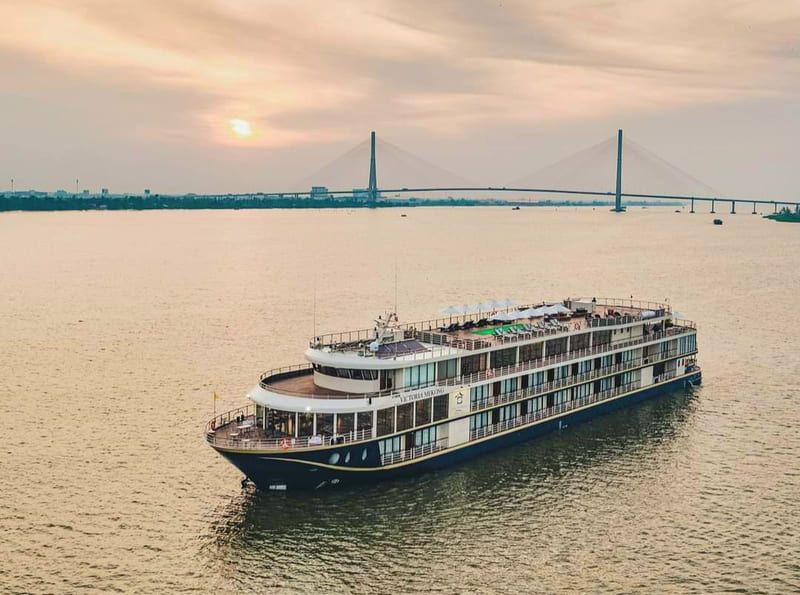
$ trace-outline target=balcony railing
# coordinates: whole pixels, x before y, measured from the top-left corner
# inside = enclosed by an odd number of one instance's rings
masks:
[[[603,401],[640,387],[642,382],[638,380],[631,383],[603,391],[599,393],[560,404],[521,416],[479,428],[474,429],[470,431],[470,440],[476,440],[503,431],[525,425],[591,404]]]
[[[536,396],[580,384],[663,360],[679,356],[677,349],[658,352],[654,355],[643,358],[638,358],[624,362],[559,379],[503,394],[491,396],[471,402],[471,411],[475,411],[489,407]]]
[[[692,321],[683,321],[680,326],[676,326],[639,338],[617,343],[609,343],[553,355],[505,366],[483,370],[449,379],[441,380],[402,390],[391,389],[363,394],[312,394],[305,392],[281,388],[271,383],[286,378],[290,375],[311,374],[311,364],[303,364],[270,370],[261,375],[260,384],[262,388],[280,394],[317,399],[365,399],[399,395],[410,390],[443,386],[459,386],[485,380],[499,380],[507,376],[585,357],[656,342],[664,338],[677,336],[695,329]]]
[[[436,441],[432,443],[419,446],[399,452],[388,453],[381,455],[382,466],[388,465],[428,455],[447,448],[448,439],[444,438]]]

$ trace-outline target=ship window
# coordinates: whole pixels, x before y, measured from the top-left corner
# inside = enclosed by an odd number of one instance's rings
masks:
[[[457,369],[457,359],[451,359],[449,360],[442,361],[437,364],[437,379],[442,380],[456,377]]]
[[[396,370],[380,370],[380,390],[390,390],[394,388],[394,384],[395,374]]]
[[[565,352],[567,347],[567,337],[562,337],[564,338],[553,339],[546,341],[546,348],[545,355],[550,356],[560,354]]]
[[[543,343],[540,342],[538,343],[522,345],[520,347],[519,358],[520,362],[530,361],[532,360],[541,358],[542,353]]]
[[[373,419],[373,415],[372,411],[367,411],[363,412],[359,412],[357,415],[357,431],[367,431],[371,430],[372,426]]]
[[[423,386],[432,383],[434,380],[435,366],[432,362],[431,364],[425,364],[404,369],[404,387],[412,387]]]
[[[340,454],[338,453],[332,453],[329,458],[328,460],[329,464],[330,464],[334,465],[338,463],[340,458]]]
[[[470,399],[472,408],[476,408],[480,405],[483,405],[482,401],[483,401],[489,397],[489,392],[490,384],[485,384],[470,388]]]
[[[354,430],[354,413],[341,413],[337,414],[336,431],[337,434],[346,434]]]
[[[397,426],[396,431],[399,432],[408,429],[412,427],[413,407],[414,403],[409,403],[397,406]]]
[[[429,399],[422,399],[415,402],[415,427],[427,424],[431,422],[431,418],[432,408],[431,403],[432,399],[428,398]]]
[[[361,456],[361,460],[364,461],[367,459],[368,454],[368,450],[366,447],[362,449]]]
[[[298,436],[311,436],[313,433],[313,413],[307,413],[303,412],[298,414]]]
[[[317,420],[316,433],[319,435],[333,435],[333,414],[329,414],[317,413]]]
[[[437,432],[436,426],[425,428],[425,429],[416,431],[414,435],[414,446],[421,446],[429,444],[436,442],[436,438]]]
[[[376,380],[378,377],[378,370],[369,370],[342,368],[339,368],[314,364],[314,370],[318,373],[329,376],[348,379],[361,380]]]
[[[295,422],[295,414],[291,412],[269,409],[266,418],[267,432],[271,435],[283,437],[284,436],[294,436]]]
[[[443,394],[434,398],[433,403],[433,420],[437,421],[448,418],[449,394]]]
[[[516,348],[512,347],[491,352],[490,360],[491,362],[491,368],[496,368],[516,364]]]
[[[483,412],[470,417],[470,430],[473,430],[485,427],[485,426],[489,425],[489,412]]]
[[[379,451],[381,455],[389,454],[399,452],[402,450],[402,436],[397,436],[395,437],[386,439],[378,442],[379,447]]]
[[[462,375],[470,374],[487,369],[486,368],[486,354],[475,354],[477,355],[466,356],[461,359],[461,369]]]
[[[394,433],[394,418],[395,408],[393,407],[377,410],[377,435],[379,436]]]
[[[573,336],[570,340],[570,346],[572,351],[587,348],[589,344],[589,333],[584,333],[577,335]]]

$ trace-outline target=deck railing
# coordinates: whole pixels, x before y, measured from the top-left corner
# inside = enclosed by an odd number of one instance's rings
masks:
[[[328,347],[335,350],[350,348],[361,343],[368,343],[375,339],[375,328],[370,328],[320,335],[313,338],[309,343],[311,347],[317,348]],[[405,331],[407,335],[412,336],[415,331],[432,331],[448,325],[454,321],[462,323],[469,321],[477,322],[488,317],[491,311],[479,311],[462,314],[401,324],[399,328]],[[640,310],[663,310],[669,314],[671,312],[669,304],[639,300],[612,298],[596,298],[595,307],[601,309],[611,307],[616,307]],[[493,311],[507,311],[531,308],[540,305],[532,303],[497,309]]]
[[[485,380],[499,380],[506,376],[515,374],[581,358],[658,341],[663,338],[680,335],[694,329],[694,322],[683,320],[680,326],[675,326],[639,338],[617,343],[609,343],[553,355],[505,366],[483,370],[453,378],[435,381],[415,387],[413,390],[438,386],[459,386]],[[343,393],[314,395],[300,391],[279,388],[270,383],[285,378],[287,374],[310,374],[312,370],[310,363],[270,370],[261,375],[260,382],[261,387],[279,394],[317,399],[365,399],[399,395],[412,389],[401,390],[391,389],[369,393],[347,394]]]
[[[555,405],[551,407],[483,427],[470,430],[470,440],[476,440],[500,432],[547,418],[591,404],[606,400],[632,390],[641,386],[641,380],[633,382],[600,392],[596,394]]]
[[[264,438],[258,437],[258,432],[263,429],[256,426],[261,421],[252,414],[244,419],[254,422],[254,433],[249,434],[243,433],[236,437],[231,437],[222,432],[229,423],[236,423],[236,414],[228,421],[221,425],[212,426],[212,422],[224,418],[226,414],[222,414],[207,424],[206,439],[210,444],[223,447],[264,450],[285,450],[298,448],[330,446],[364,441],[372,437],[372,429],[355,430],[341,434],[294,437],[289,436],[270,438]]]
[[[208,423],[205,439],[212,445],[231,448],[261,450],[284,450],[309,447],[333,446],[364,441],[372,439],[372,429],[359,430],[331,436],[286,437],[265,439],[252,438],[245,434],[234,438],[223,435],[226,425],[240,421],[251,421],[255,427],[258,423],[254,404],[220,414]],[[633,382],[584,397],[481,428],[470,430],[470,440],[475,440],[494,433],[536,421],[587,405],[608,399],[641,386],[641,378]],[[395,453],[382,454],[382,464],[385,465],[427,455],[447,447],[447,439],[441,439],[436,442]],[[654,384],[665,382],[679,376],[676,370],[662,374],[654,379]],[[533,388],[548,393],[551,389],[543,390],[543,384]],[[484,406],[494,406],[508,401],[498,401]],[[517,391],[515,401],[525,397]],[[670,356],[665,354],[662,359]]]
[[[610,375],[675,357],[679,355],[677,349],[658,352],[658,353],[644,358],[639,358],[578,374],[498,395],[491,396],[471,402],[471,411],[476,411],[485,408],[531,397],[580,384]]]
[[[382,465],[388,465],[428,455],[447,448],[448,439],[446,438],[434,442],[398,452],[386,453],[381,456]]]

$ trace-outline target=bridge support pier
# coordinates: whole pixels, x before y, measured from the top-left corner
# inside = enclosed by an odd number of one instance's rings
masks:
[[[711,204],[711,214],[714,214],[715,212],[715,199],[712,199]]]
[[[690,213],[695,213],[694,206],[694,198],[691,199],[691,204]]]
[[[736,202],[734,201],[732,201],[731,206],[731,210],[730,214],[736,214],[735,208],[736,204]]]
[[[774,213],[777,213],[777,203],[775,202],[773,203],[774,209]]]
[[[756,204],[757,203],[753,202],[753,210],[751,214],[755,215],[756,213],[757,215],[756,208]]]

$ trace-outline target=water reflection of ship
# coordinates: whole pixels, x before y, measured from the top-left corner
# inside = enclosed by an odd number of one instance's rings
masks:
[[[533,526],[539,515],[548,515],[550,503],[576,497],[576,485],[585,500],[597,486],[631,480],[633,470],[652,469],[654,474],[667,477],[685,450],[681,445],[693,423],[700,386],[693,390],[677,390],[530,442],[494,452],[474,461],[436,473],[383,483],[347,487],[331,492],[286,492],[283,497],[247,488],[216,509],[203,540],[203,549],[209,557],[262,578],[275,572],[275,568],[303,564],[303,557],[323,555],[345,544],[359,544],[359,550],[399,546],[397,539],[433,538],[437,532],[469,534],[476,527],[500,532],[518,514]],[[248,569],[238,568],[245,559]],[[573,480],[573,474],[580,474],[580,481]]]

